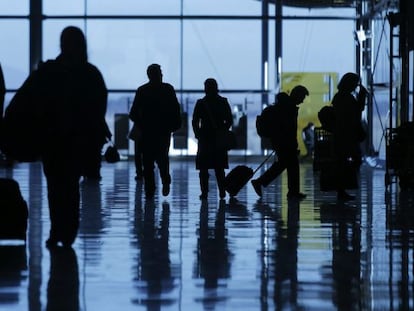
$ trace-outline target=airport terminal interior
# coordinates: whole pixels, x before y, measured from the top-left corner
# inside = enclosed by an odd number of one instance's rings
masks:
[[[100,180],[80,180],[81,209],[79,233],[72,248],[46,248],[50,225],[46,183],[41,162],[8,162],[0,153],[0,177],[16,180],[29,210],[26,239],[0,239],[0,310],[4,311],[231,310],[414,310],[414,161],[413,132],[403,144],[398,140],[401,126],[413,123],[413,72],[414,28],[411,18],[414,8],[411,0],[196,0],[86,0],[80,1],[44,0],[6,1],[0,2],[0,63],[5,82],[5,109],[26,78],[42,61],[56,57],[59,52],[59,35],[64,26],[75,25],[83,30],[87,39],[89,60],[101,70],[108,90],[107,122],[113,135],[112,140],[122,156],[120,161],[108,164],[103,157]],[[301,191],[307,195],[303,200],[287,199],[288,185],[286,171],[264,189],[260,198],[249,181],[236,195],[220,199],[214,172],[210,172],[208,200],[200,200],[199,173],[194,165],[198,144],[190,125],[195,102],[203,95],[203,81],[210,76],[216,78],[221,93],[231,104],[238,147],[229,151],[229,172],[239,164],[255,169],[268,157],[267,162],[254,173],[257,178],[278,156],[271,155],[268,143],[256,134],[255,117],[272,102],[279,91],[289,92],[296,84],[305,85],[311,93],[298,111],[298,132]],[[356,200],[338,201],[336,192],[322,187],[321,156],[317,150],[307,158],[301,130],[311,121],[320,129],[317,112],[332,101],[339,79],[347,72],[358,73],[369,93],[363,116],[367,137],[361,145],[364,155],[356,185],[349,190]],[[161,63],[164,80],[174,86],[182,111],[182,127],[172,136],[170,152],[171,190],[165,197],[157,170],[154,199],[146,199],[143,181],[135,179],[134,146],[128,135],[132,125],[128,115],[137,85],[147,82],[146,69],[150,63]]]

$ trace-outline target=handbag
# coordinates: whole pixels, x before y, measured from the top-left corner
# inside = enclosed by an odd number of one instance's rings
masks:
[[[120,155],[117,148],[116,147],[110,139],[109,143],[110,143],[106,150],[104,154],[104,159],[105,157],[106,162],[111,163],[115,163],[119,161],[120,161]]]

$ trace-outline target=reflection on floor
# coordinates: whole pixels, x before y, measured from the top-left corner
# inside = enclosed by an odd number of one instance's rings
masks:
[[[82,203],[80,232],[72,250],[59,249],[51,252],[44,245],[49,229],[45,182],[40,164],[20,164],[11,169],[0,168],[0,176],[12,177],[18,181],[30,209],[28,238],[26,245],[3,243],[0,247],[0,310],[82,310],[101,311],[110,310],[393,310],[410,310],[414,309],[413,294],[413,262],[414,196],[410,193],[398,193],[398,185],[392,184],[388,192],[384,188],[384,170],[371,168],[367,165],[362,166],[360,189],[355,192],[358,200],[345,204],[336,202],[335,193],[323,193],[319,191],[318,175],[314,173],[311,164],[303,163],[301,169],[302,190],[309,196],[301,202],[288,202],[286,198],[286,174],[264,189],[264,196],[260,201],[249,183],[235,199],[219,200],[214,178],[210,178],[211,189],[208,202],[200,202],[198,176],[193,159],[172,159],[171,170],[174,182],[169,197],[162,197],[159,189],[153,201],[146,201],[141,184],[135,182],[133,162],[123,161],[116,164],[104,164],[102,171],[103,179],[98,183],[81,182]],[[261,160],[248,158],[231,161],[231,167],[244,163],[254,168]]]

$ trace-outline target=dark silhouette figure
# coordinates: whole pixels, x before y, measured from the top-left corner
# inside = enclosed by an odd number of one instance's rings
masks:
[[[214,310],[217,304],[220,300],[218,297],[217,290],[219,287],[219,281],[230,277],[232,255],[229,249],[228,244],[225,223],[225,211],[226,205],[223,200],[220,202],[217,210],[209,208],[208,202],[203,200],[200,207],[198,236],[195,267],[194,268],[195,277],[204,279],[205,296],[210,299],[203,299],[204,310]]]
[[[277,310],[281,310],[285,307],[284,305],[288,300],[293,309],[299,309],[301,308],[296,308],[298,304],[298,262],[298,244],[300,207],[298,201],[293,200],[288,203],[288,216],[287,223],[285,224],[279,222],[277,225],[277,237],[275,238],[277,246],[274,255],[275,273],[274,296],[274,300]]]
[[[284,205],[283,209],[287,208],[286,213],[280,209],[275,209],[259,199],[254,205],[254,211],[261,214],[262,237],[260,253],[261,267],[260,275],[261,281],[260,292],[261,310],[270,310],[269,303],[269,298],[273,299],[274,306],[274,310],[303,310],[304,308],[299,304],[298,297],[298,292],[300,288],[298,280],[298,248],[299,244],[298,240],[300,228],[300,200],[289,200],[286,208]],[[269,290],[271,282],[274,281],[273,291]],[[287,215],[287,219],[282,218],[282,214]],[[274,243],[266,243],[270,240],[274,241]],[[272,224],[276,227],[271,228]]]
[[[361,163],[362,157],[360,145],[361,141],[365,138],[365,132],[362,126],[361,115],[365,105],[365,101],[367,93],[366,89],[361,84],[359,75],[352,73],[346,73],[339,82],[337,87],[338,91],[335,95],[332,101],[335,122],[333,128],[334,150],[336,161],[337,198],[341,200],[351,200],[356,198],[345,191],[346,187],[346,177],[347,170],[353,169],[358,170]],[[355,98],[353,94],[359,85],[359,91]]]
[[[50,250],[50,273],[47,290],[47,304],[46,311],[75,311],[79,310],[79,274],[77,258],[75,251],[71,248],[57,247]]]
[[[166,301],[161,298],[163,294],[171,292],[174,288],[175,271],[180,270],[175,267],[171,267],[169,244],[169,227],[170,207],[168,202],[163,202],[161,211],[153,200],[146,200],[144,206],[144,211],[139,203],[136,207],[134,228],[136,231],[139,254],[136,267],[136,279],[146,286],[138,286],[139,290],[143,292],[148,296],[144,299],[147,310],[161,310]],[[144,300],[140,300],[135,303],[142,304]]]
[[[310,122],[303,128],[302,133],[302,138],[306,148],[307,153],[304,155],[304,159],[313,157],[314,147],[314,124],[311,122]]]
[[[177,99],[175,91],[172,85],[162,82],[162,73],[160,65],[156,64],[151,64],[147,69],[147,73],[149,81],[137,89],[135,96],[129,115],[130,118],[139,129],[142,136],[142,148],[144,183],[146,198],[153,198],[155,191],[155,185],[154,164],[157,163],[162,183],[162,195],[167,196],[170,191],[171,178],[169,168],[169,152],[171,137],[171,133],[179,129],[181,126],[180,105]]]
[[[53,247],[60,243],[67,247],[71,246],[77,235],[79,224],[79,207],[80,203],[79,180],[90,163],[90,157],[98,156],[107,129],[105,119],[107,95],[107,90],[102,76],[99,70],[87,60],[86,40],[81,30],[73,26],[69,26],[62,31],[60,39],[61,52],[56,59],[48,61],[40,65],[38,69],[31,74],[24,84],[25,90],[32,99],[31,103],[36,105],[36,117],[38,118],[40,155],[47,183],[49,210],[51,223],[50,236],[46,243],[47,247]]]
[[[332,278],[334,282],[332,300],[337,308],[336,310],[351,310],[360,305],[361,297],[361,233],[359,209],[354,206],[349,206],[345,203],[337,202],[334,204],[323,203],[320,208],[321,219],[322,223],[329,223],[332,227],[332,261],[331,270],[323,278]]]
[[[231,127],[233,123],[233,119],[230,106],[228,102],[227,98],[220,96],[216,80],[212,78],[207,78],[204,83],[205,96],[197,101],[193,112],[192,125],[195,136],[198,140],[198,148],[196,158],[196,169],[199,170],[199,175],[201,192],[200,199],[207,199],[209,188],[209,169],[214,169],[219,191],[219,195],[221,199],[225,198],[226,193],[224,187],[225,169],[228,168],[228,154],[226,149],[218,143],[219,141],[218,137]]]
[[[266,187],[286,169],[288,176],[288,198],[293,199],[302,199],[307,196],[300,192],[299,179],[298,141],[297,140],[297,119],[299,106],[309,94],[308,90],[304,86],[298,85],[292,89],[290,95],[281,92],[277,96],[277,101],[275,105],[276,109],[273,110],[275,114],[275,127],[274,134],[270,137],[273,149],[276,150],[277,160],[259,178],[252,180],[252,184],[256,193],[262,197],[262,186]]]

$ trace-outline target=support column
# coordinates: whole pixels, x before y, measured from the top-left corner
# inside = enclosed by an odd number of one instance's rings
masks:
[[[42,0],[30,0],[30,33],[30,72],[37,68],[38,63],[42,60],[42,22],[43,18],[42,13]]]

